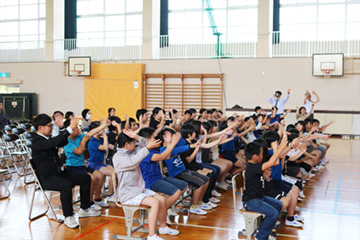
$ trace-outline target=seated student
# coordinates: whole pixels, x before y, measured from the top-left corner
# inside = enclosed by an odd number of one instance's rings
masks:
[[[90,199],[91,204],[91,208],[95,210],[100,210],[104,207],[108,207],[109,205],[103,202],[101,198],[101,190],[103,182],[104,176],[101,172],[94,169],[90,167],[86,167],[85,165],[83,152],[84,152],[86,142],[94,135],[98,132],[102,130],[107,126],[106,121],[98,127],[90,131],[85,134],[81,134],[80,129],[76,127],[71,134],[68,139],[68,144],[64,147],[64,151],[66,156],[66,169],[70,172],[85,173],[89,174],[91,178]],[[64,128],[69,126],[71,120],[69,119],[64,122]],[[93,194],[95,194],[95,202],[94,199]]]
[[[264,195],[274,198],[281,201],[283,205],[282,211],[287,210],[287,215],[285,225],[289,226],[300,227],[304,225],[302,223],[305,219],[294,213],[295,212],[298,199],[297,198],[296,193],[293,189],[287,194],[284,192],[274,188],[271,176],[271,168],[263,170],[264,182],[265,186],[264,191]],[[263,163],[269,160],[268,148],[265,140],[261,139],[257,139],[253,142],[259,143],[263,150]]]
[[[182,160],[187,170],[195,171],[203,175],[208,177],[210,182],[205,194],[201,203],[204,210],[209,210],[218,206],[212,202],[219,202],[221,201],[215,198],[212,198],[212,191],[215,190],[215,186],[217,179],[216,171],[217,170],[213,171],[214,168],[210,169],[205,167],[195,159],[199,155],[199,151],[202,145],[201,143],[200,148],[190,149],[180,154]],[[185,139],[187,145],[194,144],[198,142],[195,138],[196,136],[195,127],[191,124],[187,124],[182,127],[180,132],[183,139]],[[212,145],[216,145],[221,141],[219,140]],[[201,161],[201,154],[200,159]],[[198,120],[193,120],[196,121]]]
[[[174,229],[169,228],[166,224],[166,215],[167,207],[165,198],[149,189],[145,188],[145,182],[140,173],[141,171],[139,165],[144,158],[149,154],[149,150],[156,148],[160,146],[160,140],[152,140],[148,141],[130,130],[125,129],[120,134],[117,141],[118,145],[117,151],[113,157],[114,168],[116,172],[118,184],[117,194],[117,198],[123,205],[145,205],[151,207],[148,215],[149,227],[149,234],[147,238],[149,240],[155,239],[159,240],[163,239],[156,235],[156,225],[158,218],[160,222],[159,234],[179,235],[179,231]],[[135,141],[138,143],[136,148]]]
[[[145,109],[138,109],[136,113],[136,117],[139,122],[139,127],[140,129],[144,127],[149,127],[149,124],[147,123],[148,119],[147,110]]]
[[[171,107],[169,107],[169,113],[168,111],[170,119],[165,121],[165,125],[170,127],[173,128],[175,127],[177,123],[177,119],[179,118],[180,112],[179,112],[175,109],[174,109]]]
[[[90,109],[84,109],[81,114],[83,118],[83,120],[81,124],[81,127],[80,128],[82,132],[86,132],[89,131],[89,127],[91,123],[91,119],[90,121],[92,115]]]
[[[323,169],[325,164],[321,161],[324,159],[326,152],[326,146],[322,145],[316,143],[316,139],[314,139],[312,143],[313,143],[313,147],[317,150],[321,152],[320,159],[320,161],[318,165],[320,169]],[[306,133],[312,130],[313,128],[313,120],[309,118],[308,118],[304,120],[305,124]],[[320,134],[315,133],[317,129],[318,128],[314,128],[315,130],[313,131],[316,138],[322,138],[325,136]],[[328,138],[328,135],[327,137],[324,138]]]
[[[172,139],[171,143],[167,147],[165,151],[160,154],[157,149],[150,149],[149,154],[144,158],[140,164],[141,172],[145,182],[145,187],[152,190],[156,192],[163,192],[169,196],[166,200],[167,209],[170,215],[178,215],[174,210],[170,208],[180,197],[187,189],[188,184],[184,181],[170,177],[163,177],[160,169],[159,162],[165,160],[169,156],[181,137],[179,133],[176,133]],[[155,139],[154,134],[155,130],[152,128],[144,128],[140,130],[139,135],[144,138],[148,141]]]
[[[126,120],[124,128],[126,129],[130,129],[130,130],[135,132],[137,131],[139,127],[135,119],[130,117],[126,114],[125,117]]]
[[[199,114],[200,114],[198,118],[199,121],[203,122],[207,120],[207,110],[205,108],[201,108],[203,109],[200,109]]]
[[[182,146],[175,147],[171,153],[169,159],[165,160],[169,176],[175,178],[182,180],[193,186],[194,191],[193,192],[192,204],[190,208],[190,213],[194,213],[200,215],[206,215],[207,213],[202,208],[202,200],[208,187],[209,183],[209,178],[200,174],[195,171],[186,170],[185,166],[179,155],[184,152],[191,148],[195,148],[199,149],[200,145],[198,144],[185,145],[182,143],[186,140],[181,139],[180,141]],[[163,147],[160,148],[160,152],[164,152],[167,146],[171,144],[173,136],[175,133],[175,131],[169,128],[165,128],[159,133],[159,137],[163,143]]]
[[[192,120],[193,112],[189,109],[190,110],[186,110],[184,113],[184,122],[179,126],[181,127],[183,125],[190,124],[190,123]]]
[[[192,115],[191,114],[191,119],[195,119],[197,111],[195,108],[190,108],[189,110],[191,111]]]
[[[312,104],[312,108],[311,108],[310,112],[307,113],[306,110],[307,109],[303,106],[299,108],[297,105],[296,109],[296,119],[297,121],[301,121],[302,119],[302,121],[310,117],[312,114],[314,108],[314,104]]]
[[[281,212],[283,206],[281,201],[274,199],[263,194],[264,186],[263,171],[277,164],[281,153],[287,143],[287,137],[284,136],[279,146],[271,157],[267,162],[263,163],[263,150],[259,143],[253,142],[246,145],[245,150],[245,155],[248,161],[245,172],[245,190],[242,198],[245,209],[249,211],[253,211],[261,213],[265,215],[264,221],[259,228],[255,239],[262,240],[275,239],[268,235],[270,235]]]
[[[326,128],[330,126],[330,125],[335,123],[335,121],[331,121],[327,124],[324,125],[320,127],[320,123],[318,119],[313,119],[313,127],[314,127],[318,129],[317,132],[318,133],[322,134],[325,130]],[[317,139],[317,143],[325,146],[326,148],[325,155],[331,145],[328,143],[323,141],[324,138],[320,139]],[[325,156],[324,155],[323,161],[326,163],[330,162],[329,161],[327,157]]]
[[[32,158],[34,163],[34,167],[38,178],[44,190],[49,190],[60,191],[60,198],[65,219],[64,224],[70,228],[76,228],[80,226],[74,216],[72,201],[72,188],[76,185],[80,185],[80,209],[78,213],[79,217],[101,216],[101,212],[92,210],[90,207],[90,191],[91,179],[89,175],[84,173],[73,173],[66,170],[61,163],[58,154],[58,147],[64,147],[68,142],[68,137],[78,125],[77,120],[70,120],[70,126],[65,130],[60,132],[58,136],[51,138],[52,127],[51,118],[45,114],[40,114],[35,118],[33,124],[38,134],[32,139]]]
[[[53,114],[53,126],[52,137],[58,136],[61,128],[62,130],[64,123],[63,117],[64,119],[64,114],[60,111],[55,111]]]
[[[116,116],[113,116],[108,119],[111,121],[111,125],[109,126],[108,127],[108,131],[109,130],[107,134],[108,140],[108,152],[106,162],[106,164],[110,165],[114,165],[112,163],[112,158],[115,151],[115,147],[118,136],[120,134],[121,130],[121,120],[120,118]]]
[[[159,108],[160,107],[155,107],[152,112],[152,114],[150,118],[150,122],[149,127],[151,127],[155,129],[159,128],[162,124],[163,127],[165,117],[163,109]]]
[[[109,177],[108,195],[106,200],[110,202],[114,201],[113,190],[113,186],[112,175],[114,172],[114,168],[110,165],[104,163],[105,158],[105,154],[108,149],[108,139],[105,130],[101,130],[94,135],[90,140],[88,144],[88,148],[90,156],[88,160],[88,166],[99,171],[105,175]],[[90,124],[89,129],[90,130],[97,128],[101,123],[96,121]],[[96,198],[95,201],[99,201]]]

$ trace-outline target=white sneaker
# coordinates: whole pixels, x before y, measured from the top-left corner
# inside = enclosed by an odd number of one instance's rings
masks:
[[[303,192],[304,191],[300,191],[299,196],[300,198],[305,199],[306,198]]]
[[[95,204],[103,208],[105,207],[109,207],[109,204],[106,203],[102,201],[94,201],[94,205]]]
[[[210,201],[207,203],[206,204],[212,208],[216,208],[217,206],[217,205]]]
[[[329,163],[329,159],[326,157],[324,157],[323,160],[325,163]]]
[[[169,208],[167,211],[168,215],[173,216],[178,216],[178,213],[175,211],[173,210],[175,209]]]
[[[212,189],[212,196],[217,197],[221,197],[221,194],[214,189],[213,191]]]
[[[81,217],[96,217],[101,215],[101,212],[99,211],[94,211],[93,209],[89,208],[85,210],[81,209],[78,212],[78,216]]]
[[[325,166],[327,164],[322,160],[321,159],[320,164],[321,166]]]
[[[99,211],[102,210],[102,207],[96,204],[95,205],[95,201],[94,204],[91,205],[91,209],[95,211]]]
[[[290,221],[286,219],[285,224],[287,226],[296,227],[300,227],[298,228],[303,227],[303,223],[301,223],[295,220],[291,221]]]
[[[200,208],[200,206],[196,209],[192,207],[190,207],[190,213],[193,213],[199,215],[207,215],[207,212],[206,212]]]
[[[314,172],[316,172],[320,171],[320,168],[316,166],[314,166],[311,170]]]
[[[295,213],[294,218],[297,222],[298,221],[303,222],[304,220],[304,218],[296,214]]]
[[[232,185],[232,180],[230,179],[226,179],[225,182],[226,183],[230,185],[231,183]]]
[[[147,240],[164,240],[164,239],[155,234],[156,235],[150,236],[148,234]]]
[[[78,228],[80,226],[78,222],[76,220],[74,216],[69,216],[65,218],[64,223],[67,227],[72,228]]]
[[[218,184],[217,183],[216,187],[223,190],[227,191],[228,189],[227,184],[226,186],[224,182],[222,182]]]
[[[202,209],[205,210],[210,210],[213,208],[209,205],[207,204],[209,203],[204,203],[203,201],[202,205],[198,206]]]
[[[159,234],[163,234],[174,235],[178,235],[180,232],[178,230],[169,228],[167,225],[165,228],[161,228],[160,226],[159,230]]]
[[[210,202],[214,203],[218,203],[222,201],[216,198],[213,197],[209,199],[210,201]]]
[[[303,199],[299,197],[298,200],[300,202],[304,201],[303,200]]]
[[[300,212],[301,210],[301,208],[297,206],[296,205],[295,211],[296,211]]]
[[[109,203],[113,202],[113,203],[116,201],[114,193],[113,195],[109,196],[106,197],[106,202]]]

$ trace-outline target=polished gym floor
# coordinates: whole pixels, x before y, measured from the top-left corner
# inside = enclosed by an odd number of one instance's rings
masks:
[[[330,161],[325,170],[320,171],[308,182],[304,191],[306,199],[297,205],[302,209],[300,215],[305,218],[305,226],[301,229],[284,226],[284,219],[280,219],[282,225],[277,231],[277,239],[281,240],[304,239],[322,239],[326,240],[333,239],[352,239],[356,240],[360,239],[360,140],[332,139],[328,141],[332,146],[327,155]],[[101,217],[80,219],[81,229],[70,229],[52,219],[51,213],[34,221],[28,219],[29,210],[34,184],[25,185],[23,178],[13,174],[12,180],[6,182],[9,186],[11,194],[9,198],[0,200],[0,239],[99,239],[112,239],[115,234],[126,235],[124,216],[122,209],[112,203],[109,208],[103,209]],[[233,210],[232,193],[230,189],[226,192],[222,191],[221,202],[217,208],[208,212],[208,215],[204,216],[182,213],[177,217],[171,220],[175,223],[171,226],[181,231],[180,235],[176,236],[161,235],[164,239],[192,239],[201,240],[216,239],[225,240],[238,239],[238,231],[242,229],[244,225],[242,216]],[[38,192],[34,208],[35,214],[39,212],[47,206]],[[56,192],[51,204],[58,209],[59,203],[59,196]],[[0,188],[1,197],[5,192],[2,182]],[[146,237],[145,233],[137,233],[136,236]],[[55,210],[61,215],[61,210]],[[74,208],[79,209],[75,204]]]

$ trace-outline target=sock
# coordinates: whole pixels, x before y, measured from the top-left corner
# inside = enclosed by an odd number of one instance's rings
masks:
[[[152,240],[150,239],[156,239],[154,238],[158,235],[154,234],[153,236],[148,235],[148,239]]]
[[[201,206],[203,203],[203,201],[199,201],[198,204],[199,205]]]
[[[100,202],[103,200],[101,198],[97,199],[93,199],[95,200],[93,201]]]
[[[287,220],[290,221],[294,221],[294,216],[289,217],[291,216],[287,216]]]
[[[107,197],[112,197],[113,195],[114,194],[109,195],[108,193]]]
[[[191,207],[194,209],[196,209],[200,206],[198,205],[194,205],[194,203]]]

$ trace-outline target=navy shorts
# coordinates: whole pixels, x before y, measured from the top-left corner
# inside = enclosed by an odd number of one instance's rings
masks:
[[[66,166],[66,169],[70,172],[85,173],[91,173],[91,174],[96,170],[92,168],[88,166],[89,167],[83,166]]]
[[[292,184],[282,180],[278,181],[273,180],[273,184],[274,188],[275,188],[286,193],[286,194],[291,190],[293,185]]]
[[[234,152],[235,151],[227,150],[221,153],[222,154],[224,159],[228,160],[235,164],[235,162],[239,161],[238,160]]]

